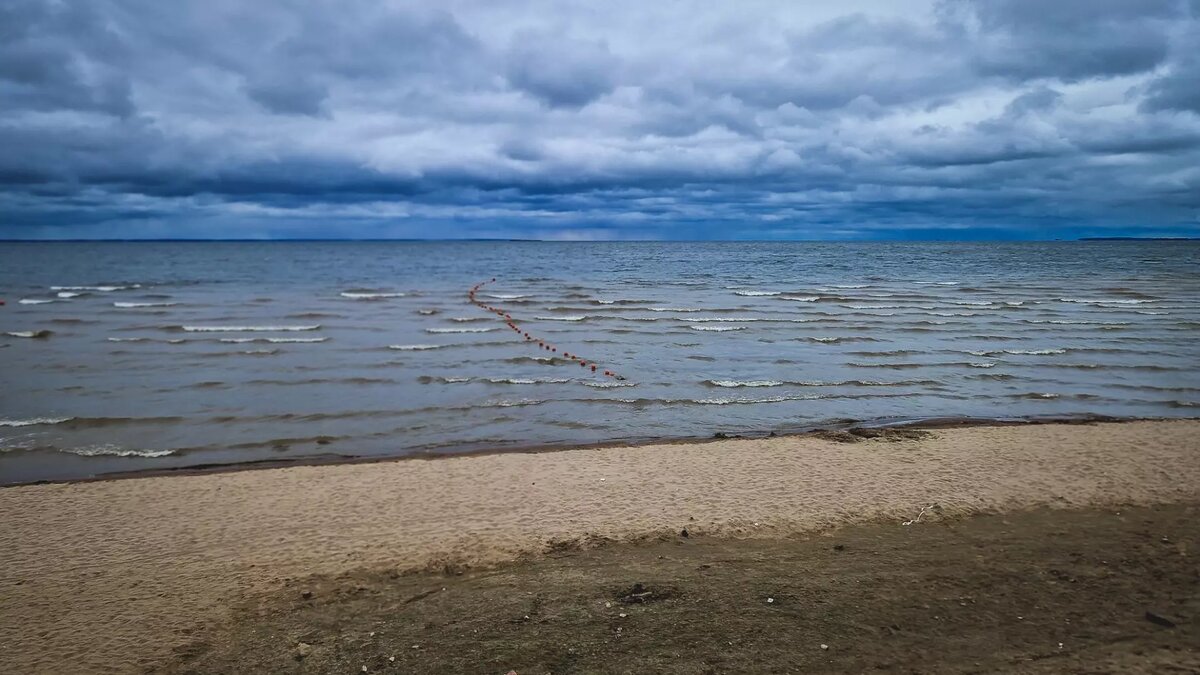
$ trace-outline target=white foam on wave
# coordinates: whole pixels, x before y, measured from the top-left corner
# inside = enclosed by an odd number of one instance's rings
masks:
[[[747,290],[734,291],[734,295],[749,297],[761,297],[778,296],[783,293],[779,291],[769,291]]]
[[[177,302],[112,302],[113,306],[117,308],[143,308],[168,307],[179,305]]]
[[[770,380],[750,380],[746,381],[730,380],[706,380],[705,382],[713,386],[728,388],[753,387],[769,387],[782,386],[785,382]]]
[[[816,302],[820,300],[820,296],[779,296],[778,299],[782,300],[800,302]]]
[[[571,381],[566,378],[485,378],[487,382],[495,384],[535,385],[536,384],[559,384]]]
[[[921,285],[933,285],[950,286],[957,285],[960,283],[956,281],[915,281],[914,284]]]
[[[997,364],[994,362],[968,362],[966,365],[970,367],[977,368],[992,368]]]
[[[23,298],[18,301],[18,304],[27,305],[38,305],[52,303],[58,301],[55,299],[31,298]]]
[[[655,312],[678,312],[687,313],[705,311],[701,308],[687,308],[665,307],[649,307],[648,310]]]
[[[693,325],[688,327],[694,330],[700,331],[721,332],[736,331],[745,329],[745,326],[701,326]]]
[[[575,322],[587,320],[587,315],[568,315],[566,316],[535,316],[535,320],[557,321]]]
[[[1086,320],[1027,320],[1027,323],[1040,324],[1069,325],[1088,325],[1111,326],[1120,326],[1129,325],[1129,322],[1094,321]]]
[[[321,343],[329,340],[329,337],[303,338],[288,338],[266,337],[264,338],[256,337],[254,338],[223,338],[218,341],[225,343],[232,343],[236,344],[247,343],[258,343],[262,342],[269,343]]]
[[[840,337],[811,337],[807,339],[817,342],[822,343],[838,343],[843,339]]]
[[[637,385],[635,383],[614,381],[613,381],[589,381],[582,383],[586,386],[594,388],[610,388],[633,387]]]
[[[896,309],[900,309],[904,307],[900,305],[889,305],[871,304],[867,305],[859,304],[847,304],[842,306],[846,308],[858,310]]]
[[[185,332],[290,332],[318,330],[321,326],[318,323],[313,325],[264,326],[190,326],[186,325],[181,327]]]
[[[11,337],[24,338],[43,338],[51,335],[52,331],[42,329],[44,330],[14,331],[5,332],[4,334]]]
[[[451,317],[450,320],[456,322],[469,322],[488,321],[492,319],[489,317],[479,317]]]
[[[79,286],[51,286],[49,290],[58,291],[82,291],[111,292],[125,290],[131,290],[141,288],[141,284],[134,284],[130,285],[125,285]]]
[[[346,291],[338,294],[342,297],[350,299],[363,300],[370,300],[407,297],[407,293],[397,292],[362,292]]]
[[[145,342],[149,340],[148,338],[144,337],[109,337],[105,340],[112,342]]]
[[[678,320],[692,322],[722,322],[727,323],[750,322],[757,322],[771,320],[765,318],[751,317],[676,317]]]
[[[831,288],[840,289],[860,289],[869,288],[868,284],[837,284],[828,286]]]
[[[521,299],[529,297],[528,295],[518,294],[487,293],[483,293],[482,295],[496,299],[507,300]]]
[[[70,291],[61,291],[55,294],[58,298],[67,299],[78,297],[84,295],[84,292]]]
[[[70,417],[65,417],[55,418],[44,417],[40,418],[18,419],[0,419],[0,427],[19,427],[43,425],[53,425],[69,421],[75,418]]]
[[[498,329],[494,327],[488,327],[486,328],[427,328],[424,330],[428,333],[437,334],[451,334],[474,333],[484,333],[494,331]]]
[[[393,350],[410,351],[415,351],[439,349],[448,345],[432,344],[413,344],[411,345],[388,345],[388,348]]]
[[[60,452],[88,457],[101,456],[155,458],[168,456],[174,454],[174,450],[131,449],[112,444],[95,445],[70,448],[58,448]]]
[[[1065,354],[1068,350],[1064,348],[1049,348],[1047,349],[1030,349],[1026,350],[1018,349],[1012,349],[1002,350],[994,353],[1001,353],[1015,355],[1052,355]]]
[[[1058,298],[1061,302],[1081,304],[1098,304],[1107,305],[1111,304],[1126,305],[1133,305],[1160,302],[1156,299],[1134,299],[1112,298],[1094,298],[1090,299],[1070,298]]]

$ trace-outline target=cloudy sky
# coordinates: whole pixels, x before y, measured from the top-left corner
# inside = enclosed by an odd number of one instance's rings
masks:
[[[995,0],[625,1],[366,0],[249,2],[245,0],[3,0],[0,17],[0,238],[211,237],[504,237],[561,239],[930,239],[1063,238],[1091,235],[1200,236],[1200,0]]]

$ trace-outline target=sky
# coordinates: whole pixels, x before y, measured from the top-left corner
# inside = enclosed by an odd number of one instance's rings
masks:
[[[301,0],[2,0],[0,9],[0,239],[113,238],[520,238],[566,240],[683,239],[1049,239],[1085,236],[1200,236],[1200,0],[687,1]]]

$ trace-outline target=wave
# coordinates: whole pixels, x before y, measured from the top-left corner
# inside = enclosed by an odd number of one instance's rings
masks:
[[[27,305],[37,305],[53,303],[59,301],[55,299],[29,298],[23,298],[18,300],[18,304]]]
[[[52,425],[70,421],[75,418],[69,417],[54,418],[44,417],[42,418],[14,419],[0,419],[0,427],[19,427],[45,425]]]
[[[977,356],[991,356],[1003,354],[1016,355],[1055,355],[1068,353],[1069,350],[1065,348],[1047,348],[1045,349],[1014,349],[992,350],[982,350],[976,351],[968,350],[964,352]]]
[[[190,332],[286,332],[309,331],[318,330],[321,326],[318,324],[308,325],[268,326],[193,326],[185,325],[180,327],[183,331]]]
[[[85,295],[85,292],[79,291],[61,291],[55,294],[57,297],[63,299],[69,299]]]
[[[289,314],[284,317],[290,319],[303,319],[326,318],[346,318],[345,315],[335,313],[314,311]]]
[[[587,315],[569,315],[567,316],[561,316],[557,317],[551,316],[535,316],[535,320],[555,321],[576,322],[583,321],[589,318]]]
[[[20,331],[10,331],[3,333],[6,335],[12,337],[22,338],[43,339],[53,335],[53,331],[46,329],[40,329],[42,330]]]
[[[511,357],[503,360],[508,363],[534,363],[543,365],[566,364],[568,360],[551,357],[538,357],[520,356],[518,357]]]
[[[255,338],[223,338],[218,341],[225,343],[233,343],[237,344],[244,343],[256,343],[260,342],[271,343],[321,343],[331,339],[327,337],[307,338],[283,338],[269,337],[261,338],[257,337]]]
[[[585,381],[583,385],[594,388],[615,388],[632,387],[637,386],[636,383],[613,381]]]
[[[701,331],[720,332],[736,331],[745,329],[745,326],[701,326],[693,325],[688,327],[693,330]]]
[[[693,308],[671,307],[648,307],[647,310],[655,312],[675,312],[688,313],[706,311],[702,308]]]
[[[401,292],[381,292],[359,291],[345,291],[338,294],[342,297],[357,300],[373,300],[405,297],[409,294]]]
[[[953,281],[915,281],[914,284],[921,285],[928,285],[951,286],[957,285],[961,282]]]
[[[1024,320],[1025,323],[1036,324],[1069,325],[1088,325],[1111,326],[1119,326],[1130,325],[1130,322],[1097,321],[1083,320]]]
[[[528,298],[528,295],[520,294],[485,293],[481,293],[481,295],[495,299],[508,300],[512,300]]]
[[[429,316],[438,314],[440,310],[434,309],[418,309],[417,313],[424,316]]]
[[[1159,302],[1161,301],[1157,299],[1138,299],[1116,298],[1093,298],[1089,299],[1073,298],[1058,298],[1061,302],[1081,304],[1103,304],[1136,305]]]
[[[113,307],[121,307],[121,309],[138,309],[138,307],[172,307],[180,303],[113,303]]]
[[[569,378],[483,378],[484,381],[494,384],[507,384],[522,385],[545,384],[560,384],[570,382]]]
[[[420,376],[417,381],[423,384],[438,383],[449,384],[470,382],[472,378],[468,377],[454,377],[432,376]]]
[[[105,339],[110,342],[145,342],[149,341],[149,338],[143,337],[109,337]]]
[[[450,320],[456,322],[463,323],[470,322],[487,321],[491,321],[493,317],[451,317]]]
[[[712,398],[692,399],[688,398],[680,399],[644,398],[632,399],[591,399],[586,402],[607,403],[620,403],[640,406],[653,405],[747,405],[821,399],[827,397],[823,395],[810,394],[808,395],[784,395],[760,398]]]
[[[882,305],[876,304],[872,305],[852,304],[847,304],[842,306],[850,309],[861,310],[892,309],[903,309],[904,305]]]
[[[417,351],[439,349],[449,345],[433,344],[413,344],[411,345],[388,345],[388,349],[404,351]]]
[[[101,456],[155,458],[169,456],[176,452],[170,449],[160,450],[126,448],[112,444],[95,445],[70,448],[55,448],[60,452],[88,457]]]
[[[750,380],[746,381],[730,380],[706,380],[702,383],[711,386],[727,388],[752,387],[772,387],[785,385],[783,381],[768,380]]]
[[[498,330],[496,327],[489,327],[485,328],[426,328],[424,332],[435,334],[454,334],[477,333],[483,333],[492,332]]]
[[[58,291],[83,291],[110,292],[126,290],[131,290],[141,288],[141,284],[134,284],[130,285],[108,285],[86,286],[51,286],[49,290]]]
[[[849,355],[862,356],[873,356],[877,357],[886,356],[897,356],[918,354],[923,353],[921,350],[899,349],[894,350],[874,351],[858,351],[848,352]]]
[[[734,291],[734,295],[749,297],[763,297],[778,296],[783,293],[779,291],[768,291],[746,290]]]
[[[816,302],[820,300],[821,296],[792,296],[779,296],[778,299],[782,300],[800,302]]]

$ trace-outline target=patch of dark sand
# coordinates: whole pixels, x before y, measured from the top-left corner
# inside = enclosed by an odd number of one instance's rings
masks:
[[[866,440],[881,440],[890,441],[919,440],[930,436],[930,432],[914,428],[861,428],[857,427],[844,430],[822,430],[813,432],[814,436],[826,440],[845,443],[855,443]]]
[[[353,672],[516,673],[862,672],[872,670],[915,672],[1200,672],[1200,530],[1195,525],[1200,508],[1189,504],[1102,510],[1049,510],[902,526],[893,522],[859,526],[801,538],[738,540],[676,537],[665,541],[555,548],[548,556],[482,570],[449,569],[447,573],[369,571],[293,580],[276,593],[244,598],[229,618],[178,651],[169,672]]]

